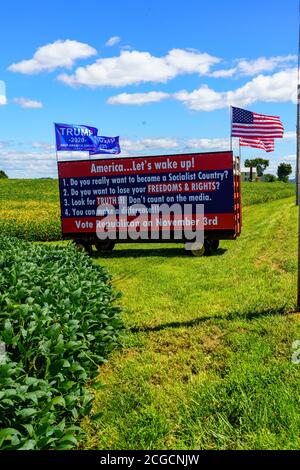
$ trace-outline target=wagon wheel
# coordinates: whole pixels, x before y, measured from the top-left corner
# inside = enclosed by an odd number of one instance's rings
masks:
[[[203,253],[207,256],[208,256],[212,255],[215,252],[217,251],[219,244],[219,240],[215,240],[205,239],[204,243],[205,253]]]
[[[211,248],[213,252],[216,252],[219,246],[219,240],[211,240]]]
[[[186,243],[186,249],[190,251],[192,255],[199,257],[204,255],[205,251],[205,246],[201,244],[195,242],[191,244],[190,243]]]
[[[84,252],[90,255],[92,251],[92,248],[90,244],[84,240],[80,239],[76,239],[72,241],[78,251],[83,252]]]
[[[115,245],[115,242],[111,240],[102,240],[104,241],[99,241],[95,243],[95,247],[97,251],[101,253],[101,252],[108,251],[112,251]]]

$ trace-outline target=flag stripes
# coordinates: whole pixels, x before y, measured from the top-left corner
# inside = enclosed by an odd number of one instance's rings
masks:
[[[264,139],[244,138],[240,138],[240,146],[250,147],[263,149],[267,152],[271,152],[274,151],[274,139]]]
[[[240,108],[232,107],[232,131],[231,133],[232,137],[240,137],[263,138],[282,138],[284,133],[284,127],[279,117],[260,114],[252,112]]]

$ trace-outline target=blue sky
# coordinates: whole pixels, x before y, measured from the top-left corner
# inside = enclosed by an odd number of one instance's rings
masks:
[[[75,0],[54,0],[41,3],[31,0],[16,0],[1,6],[0,105],[0,169],[4,169],[11,177],[27,177],[56,176],[53,122],[77,123],[98,127],[100,135],[119,136],[123,154],[176,153],[182,151],[203,151],[228,149],[230,128],[229,106],[234,105],[260,113],[280,115],[286,129],[286,138],[276,141],[276,151],[270,155],[248,148],[242,150],[243,158],[262,156],[270,159],[270,171],[274,173],[279,162],[286,161],[295,164],[296,80],[298,29],[298,0],[255,0],[243,2],[236,0],[195,1],[161,0],[142,1],[132,0],[90,1],[85,3]]]

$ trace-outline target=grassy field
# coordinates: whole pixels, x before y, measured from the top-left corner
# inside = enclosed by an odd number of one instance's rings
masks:
[[[108,362],[100,368],[101,388],[95,392],[93,415],[82,422],[85,435],[80,448],[92,449],[300,449],[300,413],[299,376],[300,366],[291,362],[293,340],[300,339],[299,316],[295,311],[297,255],[297,212],[294,202],[295,186],[276,183],[249,183],[243,185],[243,199],[244,203],[242,236],[236,241],[222,241],[217,253],[212,257],[195,258],[187,254],[180,245],[120,245],[110,254],[94,259],[95,263],[106,266],[113,276],[113,283],[122,293],[123,318],[127,329],[123,348],[111,354]],[[33,224],[45,216],[52,223],[47,204],[58,214],[57,181],[0,182],[1,210],[1,230],[5,230],[7,217],[3,222],[3,210],[17,211],[18,206]],[[10,227],[18,226],[22,237],[22,219],[10,215],[15,222]],[[32,204],[41,202],[40,206],[34,211]]]
[[[8,180],[2,179],[0,182],[0,229],[2,234],[21,238],[32,241],[48,241],[59,240],[61,236],[60,209],[59,204],[58,184],[57,180],[38,179],[30,180]],[[254,204],[291,196],[295,193],[295,185],[282,183],[244,183],[243,188],[243,205]]]
[[[292,342],[300,337],[299,314],[294,314],[296,290],[296,248],[297,218],[293,197],[245,208],[243,234],[237,241],[222,242],[217,254],[211,257],[197,258],[189,257],[180,246],[163,246],[121,245],[110,255],[95,261],[107,266],[113,275],[114,283],[123,293],[124,316],[128,333],[124,349],[114,353],[100,371],[103,388],[96,392],[94,419],[86,419],[83,424],[86,436],[81,448],[96,449],[300,449],[299,378],[300,366],[291,362]]]

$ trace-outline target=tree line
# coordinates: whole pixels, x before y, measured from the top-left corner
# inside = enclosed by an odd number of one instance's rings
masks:
[[[292,172],[292,168],[291,164],[287,163],[280,163],[277,168],[277,177],[272,174],[264,174],[264,172],[269,165],[269,160],[261,158],[254,159],[246,159],[244,165],[246,168],[250,168],[250,175],[249,180],[252,181],[253,179],[253,168],[256,168],[257,176],[260,177],[264,176],[264,181],[272,182],[277,180],[279,181],[288,182],[288,177]]]

